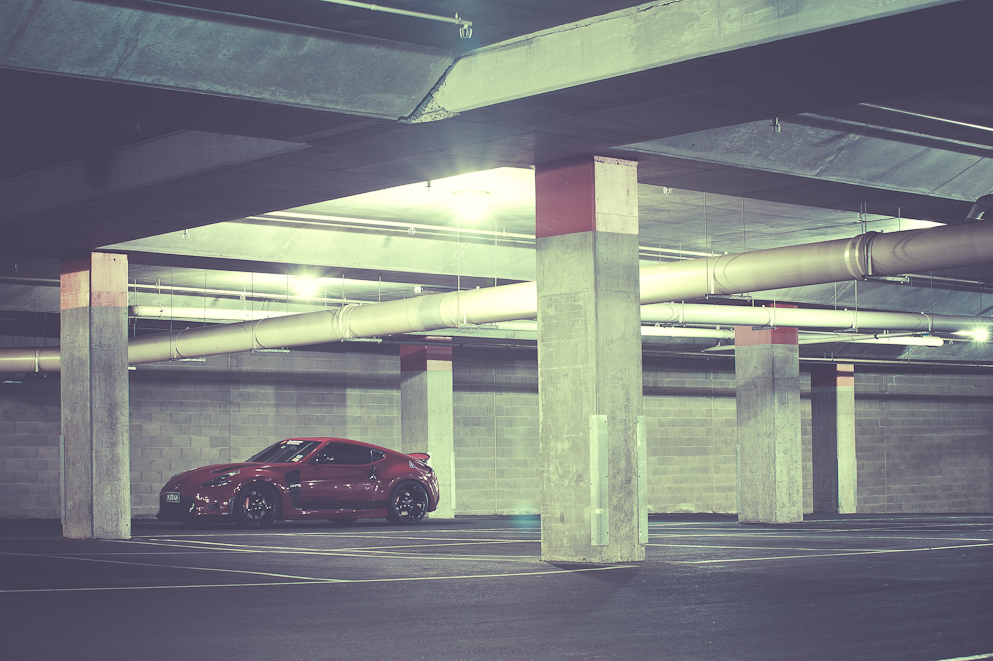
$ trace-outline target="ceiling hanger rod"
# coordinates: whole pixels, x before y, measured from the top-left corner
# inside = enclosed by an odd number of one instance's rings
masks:
[[[472,22],[461,18],[456,13],[454,18],[395,8],[350,0],[323,0],[331,3],[394,14],[426,19],[454,24],[460,26],[460,37],[467,38],[471,37],[471,30]]]

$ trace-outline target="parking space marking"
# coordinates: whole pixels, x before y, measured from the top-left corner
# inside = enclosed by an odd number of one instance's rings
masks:
[[[737,562],[750,562],[776,560],[787,560],[822,557],[837,557],[880,554],[917,552],[940,551],[966,548],[987,547],[993,546],[993,541],[988,543],[903,549],[862,550],[858,551],[817,553],[796,555],[772,556],[753,558],[734,558],[699,560],[665,560],[673,564],[713,564]]]
[[[492,562],[505,562],[540,561],[538,554],[530,555],[465,555],[447,554],[439,556],[420,553],[396,552],[392,549],[425,548],[439,546],[434,544],[375,547],[315,549],[307,548],[249,544],[237,544],[229,542],[215,542],[199,541],[187,542],[198,546],[186,546],[179,540],[140,541],[143,544],[160,544],[177,548],[206,549],[242,553],[277,553],[295,555],[308,555],[342,557],[371,558],[389,557],[444,561],[459,560],[474,560]],[[515,540],[486,542],[485,545],[515,543],[522,541],[536,544],[535,540]],[[480,545],[480,542],[465,542],[465,546]],[[460,546],[455,544],[446,544],[443,546]]]
[[[699,534],[676,533],[667,535],[650,533],[650,536],[662,537],[683,538],[703,537],[708,538],[712,537],[721,538],[733,537],[746,539],[751,538],[769,538],[802,539],[808,531],[798,531],[791,533],[758,533],[751,531],[736,532]],[[884,540],[888,541],[899,540],[922,541],[927,540],[950,541],[967,541],[988,542],[993,541],[993,537],[967,538],[944,536],[897,536],[893,535],[875,536],[856,534],[858,539]],[[811,538],[820,538],[822,535],[810,535]],[[847,531],[846,532],[856,533],[859,531]]]
[[[970,656],[958,657],[939,660],[940,661],[976,661],[986,659],[993,659],[993,653],[983,654]]]
[[[157,568],[220,572],[244,574],[296,580],[320,580],[313,577],[305,577],[274,573],[257,571],[190,566],[166,565],[156,563],[134,562],[101,558],[85,557],[69,555],[48,555],[0,551],[0,555],[29,557],[51,559],[72,560],[82,562],[92,562]]]
[[[68,588],[48,588],[0,589],[0,594],[52,593],[73,592],[159,590],[246,587],[264,587],[298,585],[328,585],[403,582],[461,580],[522,577],[528,576],[537,577],[562,574],[569,574],[632,568],[637,568],[637,565],[610,565],[536,571],[478,574],[465,574],[446,576],[425,576],[353,579],[315,578],[276,582],[229,584],[162,585],[142,586],[99,586]],[[176,567],[168,565],[157,565],[145,563],[129,563],[118,561],[122,564],[131,564],[169,569],[199,569],[209,571],[228,571],[266,575],[266,573],[192,567]],[[23,555],[48,558],[71,559],[77,558],[59,556],[39,556],[35,554],[8,553],[7,555]]]

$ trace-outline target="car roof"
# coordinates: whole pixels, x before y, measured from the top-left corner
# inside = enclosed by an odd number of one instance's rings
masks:
[[[398,452],[381,446],[365,442],[350,439],[335,437],[292,437],[283,440],[306,441],[331,442],[342,442],[392,452]]]

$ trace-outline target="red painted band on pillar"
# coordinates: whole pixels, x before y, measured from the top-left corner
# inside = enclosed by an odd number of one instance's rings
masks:
[[[400,372],[451,371],[452,347],[448,346],[428,345],[400,345]]]
[[[596,230],[595,201],[595,183],[594,160],[590,155],[572,159],[536,165],[535,170],[536,205],[536,237],[541,238]]]
[[[798,327],[780,327],[769,329],[754,330],[752,326],[735,326],[735,346],[787,345],[798,345]]]
[[[811,368],[811,388],[822,387],[850,387],[854,388],[854,364],[837,364],[835,365],[816,365]]]
[[[62,263],[60,278],[60,309],[65,310],[91,306],[98,307],[127,307],[127,256],[107,253],[92,253],[89,257],[75,260],[68,260]]]
[[[765,328],[757,330],[750,326],[735,326],[735,346],[787,345],[798,345],[798,327],[781,327]],[[775,303],[769,307],[776,308],[797,308],[794,304]]]

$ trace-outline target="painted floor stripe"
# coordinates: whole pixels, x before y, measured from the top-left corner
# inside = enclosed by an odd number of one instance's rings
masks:
[[[538,554],[528,555],[502,555],[496,556],[481,554],[470,555],[460,554],[431,555],[420,553],[408,553],[392,551],[395,547],[359,549],[315,549],[250,545],[241,545],[217,542],[198,542],[198,546],[190,547],[172,543],[162,543],[169,548],[189,548],[199,552],[209,551],[235,553],[278,553],[286,555],[311,555],[316,556],[373,559],[388,557],[442,562],[455,560],[485,562],[540,562]],[[409,548],[417,545],[406,545],[399,548]],[[156,544],[152,542],[136,542],[143,544]]]
[[[993,659],[993,653],[986,653],[988,654],[983,654],[971,656],[958,657],[938,660],[941,661],[975,661],[985,659]]]
[[[621,569],[637,567],[636,565],[617,565],[570,569],[560,569],[544,571],[519,572],[492,574],[473,574],[450,576],[430,576],[365,579],[319,579],[278,582],[231,584],[209,584],[162,586],[132,586],[28,589],[0,589],[0,594],[50,593],[72,592],[123,591],[243,587],[266,587],[296,585],[327,585],[430,581],[464,580],[555,575]]]
[[[33,557],[38,558],[68,560],[72,561],[116,564],[163,569],[174,569],[219,572],[245,574],[259,576],[266,576],[276,578],[282,578],[294,580],[325,580],[312,577],[305,577],[266,572],[243,570],[204,567],[171,565],[154,563],[130,562],[123,560],[55,555],[47,555],[7,552],[0,552],[0,555]]]
[[[735,558],[687,561],[689,560],[673,560],[665,561],[674,564],[713,564],[737,562],[750,562],[774,560],[787,560],[826,557],[837,557],[880,554],[917,552],[940,551],[966,548],[985,547],[993,546],[993,543],[963,545],[907,549],[869,550],[863,551],[835,553],[825,553],[749,558]]]

